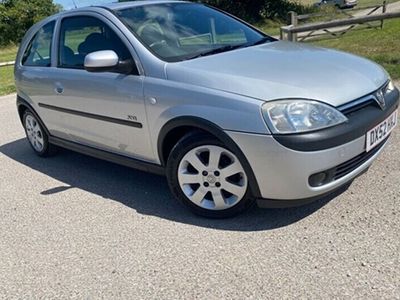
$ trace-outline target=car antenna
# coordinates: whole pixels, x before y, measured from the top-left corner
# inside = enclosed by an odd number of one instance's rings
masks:
[[[75,7],[75,10],[77,8],[77,4],[76,4],[75,0],[72,0],[73,3]]]

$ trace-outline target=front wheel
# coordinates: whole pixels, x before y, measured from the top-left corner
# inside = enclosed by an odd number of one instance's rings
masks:
[[[240,213],[249,208],[254,202],[250,196],[248,178],[247,174],[237,155],[221,142],[211,136],[201,133],[190,134],[181,139],[172,150],[167,163],[167,175],[170,188],[175,197],[188,207],[195,213],[202,216],[213,218],[222,218],[231,217]]]
[[[49,138],[44,129],[39,122],[35,116],[31,111],[27,110],[23,116],[23,123],[27,138],[32,148],[37,155],[42,157],[46,157],[52,155],[56,151],[55,147],[49,144]]]

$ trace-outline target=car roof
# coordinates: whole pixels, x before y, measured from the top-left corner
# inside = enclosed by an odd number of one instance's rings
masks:
[[[77,12],[86,11],[98,8],[103,8],[111,10],[118,10],[125,9],[133,7],[137,7],[155,4],[181,3],[195,3],[190,1],[180,0],[138,0],[134,1],[130,1],[118,3],[119,2],[98,5],[94,5],[84,6],[67,10],[64,10],[60,12],[48,17],[37,23],[32,27],[38,28],[51,21],[53,21],[60,17],[69,15]]]
[[[117,3],[113,3],[101,5],[95,5],[98,6],[105,7],[114,10],[126,9],[126,8],[143,6],[153,4],[177,3],[188,3],[188,1],[170,0],[140,0],[138,1],[134,1]]]

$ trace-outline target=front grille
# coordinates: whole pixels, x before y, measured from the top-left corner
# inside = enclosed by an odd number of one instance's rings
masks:
[[[348,116],[355,112],[361,110],[366,107],[370,106],[374,106],[376,108],[380,109],[380,107],[377,100],[377,96],[376,95],[378,91],[386,91],[387,85],[388,87],[389,82],[388,82],[383,85],[383,86],[373,93],[355,100],[349,103],[339,106],[338,108],[344,115]]]
[[[369,152],[365,152],[342,164],[338,166],[334,169],[333,176],[333,180],[337,180],[349,174],[356,169],[366,162],[371,158],[378,152],[380,151],[385,144],[387,140],[387,139],[384,141],[378,146]]]
[[[345,115],[348,116],[352,114],[354,112],[356,112],[368,106],[375,106],[376,108],[380,108],[379,107],[375,99],[371,98],[367,98],[363,100],[365,101],[354,102],[347,106],[344,106],[341,108],[338,109]]]

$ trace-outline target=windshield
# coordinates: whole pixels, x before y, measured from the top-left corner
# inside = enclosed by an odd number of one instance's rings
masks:
[[[236,49],[240,47],[248,46],[267,41],[266,36],[241,22],[231,17],[216,10],[203,5],[188,3],[165,3],[161,4],[149,4],[116,11],[116,13],[141,42],[157,56],[163,60],[171,62],[185,60],[207,55],[211,55],[222,52]]]

